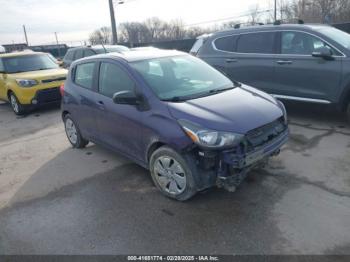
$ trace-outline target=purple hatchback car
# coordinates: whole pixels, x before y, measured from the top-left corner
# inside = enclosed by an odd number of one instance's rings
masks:
[[[75,149],[85,147],[89,141],[104,146],[125,156],[142,166],[150,170],[154,183],[165,196],[182,201],[189,199],[198,192],[214,186],[223,187],[232,191],[240,184],[251,169],[266,161],[270,157],[279,153],[288,138],[287,114],[283,104],[271,96],[248,86],[233,82],[224,75],[201,60],[182,52],[160,50],[116,53],[94,56],[75,61],[71,66],[65,85],[61,87],[62,98],[62,115],[68,139]]]

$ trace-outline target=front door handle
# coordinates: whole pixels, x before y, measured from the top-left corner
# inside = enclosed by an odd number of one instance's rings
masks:
[[[228,58],[227,60],[226,58],[226,63],[234,63],[238,62],[238,60],[233,58]]]
[[[281,65],[289,65],[293,64],[293,62],[288,60],[280,60],[275,62],[278,64]]]
[[[99,109],[104,111],[105,110],[105,106],[103,101],[97,101],[96,103]]]

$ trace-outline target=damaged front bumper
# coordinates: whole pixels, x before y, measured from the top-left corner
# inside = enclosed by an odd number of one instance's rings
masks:
[[[201,169],[207,171],[203,173],[203,187],[209,187],[215,185],[225,188],[230,191],[234,191],[245,178],[250,170],[255,167],[268,161],[268,158],[279,154],[281,148],[288,140],[289,132],[288,128],[272,140],[248,152],[240,148],[218,152],[207,152],[199,151]],[[212,172],[206,172],[210,170]]]

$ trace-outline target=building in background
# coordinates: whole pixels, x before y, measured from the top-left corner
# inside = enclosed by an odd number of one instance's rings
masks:
[[[58,44],[55,44],[51,45],[45,45],[29,46],[29,49],[33,50],[33,51],[50,53],[56,58],[63,58],[69,48],[66,44],[62,44],[56,45]]]
[[[2,45],[5,49],[7,53],[17,51],[22,51],[28,49],[28,47],[26,43],[16,43],[12,44],[8,44]]]

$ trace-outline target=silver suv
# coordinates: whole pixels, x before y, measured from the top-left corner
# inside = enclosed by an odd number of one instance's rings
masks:
[[[232,29],[200,37],[192,48],[191,53],[202,59],[234,80],[253,86],[269,93],[278,98],[282,99],[324,104],[333,104],[343,111],[347,112],[347,116],[350,122],[350,35],[331,26],[319,25],[283,24],[285,25],[266,25]]]

